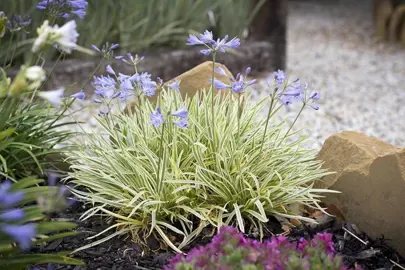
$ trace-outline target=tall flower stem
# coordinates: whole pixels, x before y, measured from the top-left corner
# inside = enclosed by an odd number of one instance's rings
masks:
[[[69,102],[64,108],[60,115],[52,122],[50,126],[51,126],[57,122],[64,114],[70,107],[73,103],[76,100],[74,99],[73,99],[69,101]],[[100,67],[103,62],[104,59],[102,59],[99,63],[95,69],[84,84],[81,86],[81,90],[82,89],[89,83],[91,79],[95,74]]]
[[[159,160],[158,163],[158,167],[156,179],[156,184],[158,193],[160,193],[161,186],[161,182],[164,180],[160,178],[160,172],[162,165],[163,153],[164,153],[163,149],[163,145],[165,130],[165,123],[163,123],[162,128],[160,143],[158,156]],[[163,174],[162,177],[163,179]]]
[[[212,134],[213,146],[215,146],[215,112],[214,108],[215,94],[215,88],[214,84],[215,80],[215,69],[216,57],[216,53],[217,52],[213,51],[213,58],[212,63],[213,61],[212,70],[212,74],[211,93],[211,111],[212,121],[211,126],[212,124]]]
[[[288,135],[291,130],[300,116],[303,111],[304,107],[305,109],[306,103],[304,102],[300,110],[295,118],[293,122],[283,137],[280,141],[278,145],[279,146],[284,140]]]
[[[271,97],[270,107],[269,108],[266,120],[265,127],[264,131],[261,145],[259,153],[259,157],[261,156],[265,139],[265,138],[267,131],[269,122],[271,117],[271,113],[273,108],[274,101],[276,93],[274,92],[272,96]]]
[[[82,90],[91,80],[100,67],[104,61],[104,58],[102,58],[97,66],[92,73],[88,78],[84,84],[82,85],[80,90]]]
[[[31,102],[33,102],[33,100],[38,89],[42,89],[43,86],[47,83],[55,69],[60,60],[63,55],[64,54],[59,54],[58,58],[57,59],[50,72],[45,80],[41,85],[39,88],[35,89],[33,93],[31,98]]]
[[[7,50],[6,50],[7,52],[9,51],[14,38],[14,32],[12,32],[11,35],[8,46]],[[6,67],[6,65],[9,53],[8,55],[8,53],[5,56],[4,60],[3,67]]]
[[[238,115],[237,113],[238,120],[237,118],[238,124],[238,142],[240,141],[240,137],[241,135],[240,130],[240,126],[241,110],[241,93],[238,93]]]

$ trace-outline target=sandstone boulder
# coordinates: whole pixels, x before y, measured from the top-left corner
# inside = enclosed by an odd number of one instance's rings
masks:
[[[183,97],[187,96],[191,97],[195,95],[199,91],[203,89],[207,90],[211,87],[212,69],[213,64],[212,61],[207,61],[178,76],[171,80],[166,84],[168,84],[176,80],[180,80],[180,91]],[[219,63],[215,63],[215,69],[221,67],[225,72],[228,76],[226,77],[215,72],[215,78],[227,84],[231,84],[230,78],[233,78],[233,76],[226,66]],[[226,91],[218,91],[215,93],[221,93]]]
[[[187,96],[192,97],[199,91],[204,89],[208,91],[211,86],[210,80],[212,77],[212,71],[213,61],[207,61],[172,79],[165,83],[165,85],[169,84],[177,80],[181,81],[180,82],[180,92],[184,98]],[[227,84],[231,84],[230,78],[233,78],[233,76],[226,66],[219,63],[215,63],[215,69],[221,67],[225,72],[228,76],[219,75],[216,71],[215,78]],[[137,100],[134,100],[127,105],[126,112],[129,112],[128,108],[132,107],[136,104]],[[149,98],[152,102],[156,102],[158,94],[154,96]],[[216,91],[215,94],[224,94],[228,91]]]
[[[358,225],[360,229],[374,238],[378,238],[384,235],[388,243],[400,253],[405,256],[405,149],[395,147],[389,144],[357,132],[343,132],[329,137],[325,142],[317,157],[325,162],[323,166],[336,173],[325,177],[317,184],[316,188],[328,188],[343,192],[339,194],[327,194],[324,202],[339,209],[347,221]]]

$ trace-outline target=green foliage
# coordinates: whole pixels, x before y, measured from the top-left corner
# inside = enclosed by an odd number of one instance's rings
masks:
[[[41,245],[48,242],[62,238],[75,235],[76,231],[72,231],[77,225],[71,222],[51,221],[47,221],[48,217],[44,214],[49,209],[44,209],[42,204],[37,204],[38,201],[46,202],[48,206],[56,204],[55,199],[62,200],[64,195],[59,192],[61,191],[57,186],[50,187],[41,185],[45,181],[31,177],[27,177],[13,184],[9,190],[4,190],[5,183],[0,185],[1,191],[1,196],[9,196],[13,193],[23,192],[23,199],[18,202],[14,207],[24,210],[24,215],[22,219],[10,222],[0,219],[0,227],[6,224],[16,226],[20,226],[26,224],[34,224],[36,233],[32,242],[31,246]],[[17,269],[26,269],[30,265],[52,263],[78,265],[83,265],[82,261],[68,257],[66,252],[50,254],[38,254],[23,252],[13,238],[0,231],[0,265],[12,270]],[[4,211],[4,205],[0,205],[0,209]],[[6,194],[6,191],[10,191],[10,194]],[[56,193],[60,196],[55,196]]]
[[[263,232],[263,223],[267,222],[267,216],[275,215],[305,219],[295,214],[291,206],[296,204],[317,207],[321,192],[327,191],[312,189],[313,182],[328,174],[315,159],[314,151],[299,148],[304,139],[288,140],[293,134],[286,134],[286,122],[269,124],[265,134],[265,122],[259,114],[267,99],[253,106],[247,101],[240,104],[239,99],[231,94],[222,97],[218,95],[214,101],[215,120],[214,139],[212,139],[211,98],[204,90],[202,96],[196,95],[193,99],[184,101],[189,113],[188,120],[190,124],[187,129],[181,129],[170,124],[164,125],[163,131],[149,123],[149,115],[154,109],[149,100],[141,99],[131,115],[119,113],[97,119],[103,132],[88,134],[90,140],[84,145],[78,145],[78,150],[68,154],[73,171],[70,175],[73,184],[78,186],[74,191],[75,195],[93,205],[91,209],[84,214],[83,218],[103,214],[117,222],[108,229],[119,229],[114,235],[130,232],[136,240],[142,241],[152,234],[162,239],[175,250],[184,247],[208,224],[218,227],[224,225],[237,224],[243,232],[247,223]],[[172,90],[163,90],[159,99],[162,112],[174,111],[183,103],[181,95]],[[175,243],[169,240],[172,235],[182,236],[182,240]]]
[[[9,176],[14,178],[18,178],[29,175],[35,175],[42,174],[45,168],[49,168],[58,169],[54,167],[63,161],[63,152],[68,148],[64,147],[56,149],[56,145],[65,143],[72,136],[72,132],[60,129],[62,126],[72,124],[65,121],[61,122],[67,116],[63,114],[66,109],[50,107],[47,102],[37,99],[33,102],[22,99],[19,97],[7,97],[0,100],[0,174],[4,176]]]
[[[101,45],[108,41],[120,44],[121,49],[132,52],[143,49],[165,46],[182,47],[185,36],[190,32],[201,32],[206,29],[213,29],[216,35],[223,36],[227,34],[231,36],[241,35],[251,19],[250,9],[250,1],[244,0],[162,0],[122,0],[118,1],[112,0],[89,0],[86,16],[84,20],[77,20],[80,35],[79,42],[82,46],[89,48],[92,44]],[[33,18],[32,25],[37,26],[41,24],[44,19],[44,13],[35,9],[37,0],[1,0],[0,9],[9,17],[13,14],[30,14]],[[21,42],[35,34],[36,28],[30,27],[29,33],[17,34],[6,36],[4,40],[0,45],[0,61],[3,62],[6,54],[14,53],[17,57],[24,53],[25,47],[9,48],[8,41]],[[84,55],[75,55],[79,58]]]

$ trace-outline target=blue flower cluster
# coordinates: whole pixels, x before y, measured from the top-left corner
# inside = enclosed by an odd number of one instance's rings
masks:
[[[188,120],[187,122],[188,113],[187,109],[184,107],[182,107],[176,111],[172,113],[168,112],[168,118],[172,117],[173,116],[178,118],[177,121],[170,121],[174,124],[179,127],[184,129],[188,127],[189,125]],[[165,122],[165,120],[160,107],[158,107],[156,111],[154,113],[150,114],[150,121],[149,123],[153,125],[157,128]]]
[[[256,79],[250,80],[251,81],[246,80],[247,75],[251,72],[251,68],[249,67],[248,67],[245,72],[245,76],[244,76],[239,73],[237,74],[236,79],[232,78],[233,77],[230,78],[231,82],[231,85],[226,84],[216,79],[214,80],[214,84],[215,88],[219,90],[226,89],[230,89],[235,93],[240,93],[248,87],[256,83]],[[216,70],[217,73],[227,77],[227,75],[224,70],[220,67],[219,66]]]
[[[239,47],[240,45],[240,39],[236,37],[235,37],[229,41],[228,40],[229,37],[227,35],[222,39],[220,39],[214,40],[213,35],[213,33],[207,30],[202,34],[200,34],[199,39],[196,35],[190,34],[188,39],[186,45],[192,45],[190,46],[199,45],[203,45],[207,48],[200,51],[203,54],[207,56],[211,54],[211,53],[215,53],[219,51],[222,52],[226,52],[226,49],[235,49]]]
[[[306,95],[306,90],[308,86],[307,83],[301,83],[299,79],[297,79],[290,84],[288,82],[286,73],[280,70],[274,72],[272,77],[267,80],[267,84],[270,86],[273,79],[276,85],[274,93],[278,95],[278,100],[286,106],[290,105],[296,102],[303,102],[306,106],[307,104],[316,110],[319,110],[319,105],[315,103],[320,100],[320,93],[314,91],[309,94],[309,96]]]
[[[29,248],[31,244],[33,236],[34,238],[37,232],[35,223],[29,223],[21,225],[16,223],[24,218],[24,210],[17,208],[13,208],[24,199],[24,194],[22,191],[14,192],[10,192],[11,186],[12,186],[11,182],[7,181],[0,185],[0,231],[4,233],[16,241],[19,245],[21,249],[25,250]]]
[[[97,103],[102,103],[102,99],[110,99],[121,98],[123,101],[129,97],[137,94],[136,90],[140,89],[142,94],[149,97],[154,95],[157,87],[157,83],[151,79],[151,74],[145,72],[141,74],[137,73],[131,76],[120,73],[116,74],[116,73],[110,65],[106,66],[106,70],[109,75],[105,76],[103,75],[99,76],[95,76],[92,84],[95,89],[95,93],[100,99],[93,100]]]
[[[109,107],[110,102],[103,102],[106,100],[110,101],[119,98],[123,101],[132,96],[144,95],[148,97],[154,96],[157,89],[163,85],[163,81],[157,77],[158,82],[152,81],[150,73],[138,73],[137,66],[144,58],[129,53],[124,56],[117,56],[114,58],[134,67],[136,73],[132,76],[119,73],[117,74],[109,64],[106,68],[107,75],[95,76],[92,84],[95,89],[95,94],[97,97],[93,102],[100,103],[107,103]],[[280,102],[287,106],[297,101],[303,101],[305,105],[310,105],[313,109],[318,110],[320,106],[316,103],[320,97],[318,92],[312,92],[307,98],[306,93],[307,83],[300,83],[298,79],[288,85],[287,75],[281,70],[274,72],[270,80],[266,82],[270,85],[274,80],[275,84],[274,93]],[[228,42],[228,35],[221,39],[214,40],[212,32],[207,30],[198,36],[190,34],[186,44],[189,45],[203,45],[207,48],[200,51],[202,54],[207,55],[213,54],[214,55],[218,52],[226,52],[227,49],[237,49],[240,45],[240,39],[235,37]],[[165,118],[160,107],[154,112],[150,114],[150,123],[157,128],[165,123],[165,119],[181,128],[187,128],[189,124],[187,120],[188,112],[184,107],[173,113],[168,112]],[[239,72],[235,78],[230,78],[231,84],[227,84],[217,79],[209,80],[217,90],[228,89],[239,94],[244,91],[247,87],[256,83],[256,79],[250,80],[246,79],[252,70],[249,66],[243,75]],[[100,49],[94,45],[91,47],[105,58],[111,59],[114,50],[120,46],[117,44],[110,44],[108,42]],[[175,81],[166,85],[170,88],[178,92],[180,88],[179,81]],[[85,99],[85,95],[82,91],[73,95],[74,98],[81,99]],[[228,77],[225,71],[220,67],[216,69],[216,73]],[[177,121],[172,121],[170,117],[178,117]],[[110,110],[108,106],[108,111],[103,114],[108,114]]]
[[[10,32],[14,32],[18,31],[23,30],[28,26],[31,24],[32,20],[30,16],[12,15],[11,19],[7,21],[6,25]]]
[[[45,10],[49,12],[51,16],[61,17],[66,19],[68,18],[77,17],[81,19],[85,17],[86,13],[86,9],[89,3],[85,0],[43,0],[37,4],[36,8],[39,10]]]
[[[96,51],[101,54],[104,58],[109,59],[113,56],[113,51],[119,47],[119,44],[113,44],[115,43],[109,44],[109,42],[106,42],[101,48],[101,49],[94,45],[92,45],[92,49]]]
[[[107,111],[100,113],[103,114],[108,114],[111,110],[110,105],[112,100],[120,98],[122,102],[132,96],[136,98],[142,95],[149,97],[156,95],[156,90],[163,85],[163,81],[158,76],[157,81],[152,81],[151,74],[146,72],[140,73],[137,72],[137,66],[144,58],[137,55],[134,56],[128,52],[125,56],[117,56],[114,58],[134,67],[136,73],[132,75],[127,75],[115,72],[111,65],[107,65],[106,69],[107,75],[94,76],[92,83],[95,90],[94,93],[97,96],[94,100],[95,103],[102,103],[107,105]],[[107,42],[100,50],[96,45],[92,45],[93,50],[97,51],[105,58],[110,59],[113,55],[114,50],[119,47],[119,44],[112,43],[111,45]],[[175,81],[167,85],[167,87],[179,92],[179,81]],[[85,99],[85,92],[81,91],[71,96],[77,99]],[[186,127],[186,124],[182,118],[182,121],[178,121],[175,123],[179,126]],[[158,123],[159,119],[154,122]]]

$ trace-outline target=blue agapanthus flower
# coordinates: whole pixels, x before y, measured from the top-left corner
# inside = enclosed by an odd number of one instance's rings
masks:
[[[85,94],[82,89],[81,91],[76,93],[70,96],[72,97],[80,100],[84,100],[86,95]]]
[[[45,10],[49,12],[52,16],[66,18],[64,19],[75,17],[82,19],[86,16],[86,9],[89,3],[85,0],[43,0],[37,4],[36,8],[39,10]]]
[[[296,80],[281,92],[280,93],[280,97],[279,99],[283,104],[287,106],[296,102],[300,101],[305,102],[305,91],[307,87],[307,83],[300,83],[299,80]]]
[[[170,114],[173,116],[178,117],[182,119],[187,119],[188,115],[188,112],[187,110],[184,106],[182,107],[176,111]]]
[[[174,124],[180,128],[184,129],[188,128],[189,124],[189,122],[185,119],[181,119],[178,121],[173,122],[173,124]]]
[[[32,238],[36,236],[36,224],[30,223],[32,224],[17,225],[5,224],[7,225],[2,225],[0,229],[4,233],[8,235],[16,241],[19,245],[21,249],[25,250],[29,248],[31,244],[32,240]]]
[[[200,34],[198,38],[196,35],[190,34],[186,44],[187,45],[193,46],[198,45],[203,45],[207,48],[205,49],[200,50],[201,53],[207,56],[211,54],[211,53],[215,53],[219,51],[222,52],[226,52],[226,49],[235,49],[239,47],[240,45],[240,39],[236,37],[228,41],[228,37],[227,35],[222,39],[220,39],[214,40],[212,32],[211,32],[207,30],[202,34]]]
[[[0,220],[3,221],[16,221],[21,220],[24,216],[24,211],[21,209],[13,209],[9,210],[5,210],[0,212]]]
[[[173,125],[174,124],[180,128],[185,129],[189,126],[189,122],[187,121],[188,113],[187,109],[183,106],[176,111],[172,113],[171,114],[171,115],[179,118],[179,120],[177,121],[173,121]]]
[[[102,98],[113,98],[116,92],[117,87],[117,83],[115,79],[108,75],[106,76],[101,75],[100,77],[95,76],[93,81],[92,84],[94,86],[96,95]]]
[[[24,193],[21,191],[14,192],[10,192],[12,185],[10,181],[6,181],[0,185],[0,231],[5,234],[6,234],[19,244],[20,248],[24,250],[28,249],[31,246],[32,238],[36,236],[36,224],[30,224],[30,223],[22,225],[18,224],[13,224],[13,222],[19,221],[24,218],[24,210],[17,208],[13,208],[15,204],[19,203],[24,197]]]
[[[316,103],[320,98],[319,92],[311,92],[310,96],[306,95],[307,83],[301,83],[299,78],[295,80],[291,83],[288,83],[287,76],[285,72],[281,70],[277,70],[276,72],[273,72],[272,76],[266,80],[269,87],[272,86],[272,81],[275,81],[275,88],[274,93],[277,97],[280,102],[286,106],[290,105],[297,102],[301,102],[305,105],[309,105],[315,110],[319,110],[320,106]],[[283,89],[279,89],[282,84],[286,84]]]
[[[286,80],[287,76],[285,72],[279,69],[279,70],[273,73],[273,76],[277,83],[277,84],[281,85]]]
[[[254,84],[256,83],[256,79],[250,80],[246,80],[246,76],[251,72],[251,68],[249,67],[248,67],[245,72],[245,76],[244,76],[239,73],[237,74],[236,79],[232,78],[230,78],[231,82],[231,86],[217,79],[214,80],[214,84],[215,88],[219,90],[226,89],[230,89],[235,93],[239,93],[241,92],[249,86]],[[220,67],[216,69],[216,73],[223,75],[223,76],[227,76],[227,75],[224,70]]]
[[[32,20],[30,16],[12,15],[11,19],[7,21],[6,25],[10,32],[14,32],[18,31],[23,30],[28,26],[31,24]]]
[[[150,119],[149,123],[153,125],[156,129],[157,128],[164,123],[164,119],[162,113],[161,114],[161,109],[159,106],[156,111],[154,113],[150,114]]]
[[[10,181],[5,181],[4,183],[0,184],[0,208],[3,208],[12,206],[21,201],[24,197],[24,193],[20,191],[18,192],[9,192],[9,189],[10,191],[12,185]]]
[[[187,109],[183,106],[184,107],[181,107],[176,111],[172,113],[169,112],[168,115],[171,116],[177,117],[177,121],[170,121],[170,122],[179,127],[183,129],[187,128],[189,125],[188,120],[187,122],[188,113]],[[154,113],[150,114],[150,119],[149,123],[155,126],[156,128],[163,124],[165,121],[160,107],[158,107],[156,111]]]
[[[310,101],[311,101],[311,105],[310,106],[315,110],[319,110],[320,107],[318,103],[317,105],[316,102],[320,100],[320,96],[319,92],[314,91],[314,92],[311,93],[309,97]]]
[[[101,54],[104,58],[109,59],[113,56],[113,51],[119,47],[119,44],[113,44],[115,43],[109,44],[111,43],[107,42],[101,47],[101,49],[94,45],[91,46],[91,48]]]
[[[146,72],[140,74],[138,73],[137,73],[130,77],[130,80],[137,83],[138,86],[140,86],[142,93],[149,97],[155,95],[157,87],[157,83],[151,79],[151,74]]]
[[[173,83],[167,84],[167,88],[168,87],[176,91],[177,92],[181,91],[180,90],[180,81],[178,80],[174,80],[176,81],[171,82]]]
[[[139,58],[137,54],[136,53],[135,58],[131,53],[127,53],[126,56],[117,56],[114,58],[122,61],[130,65],[137,66],[144,58],[143,56]]]

